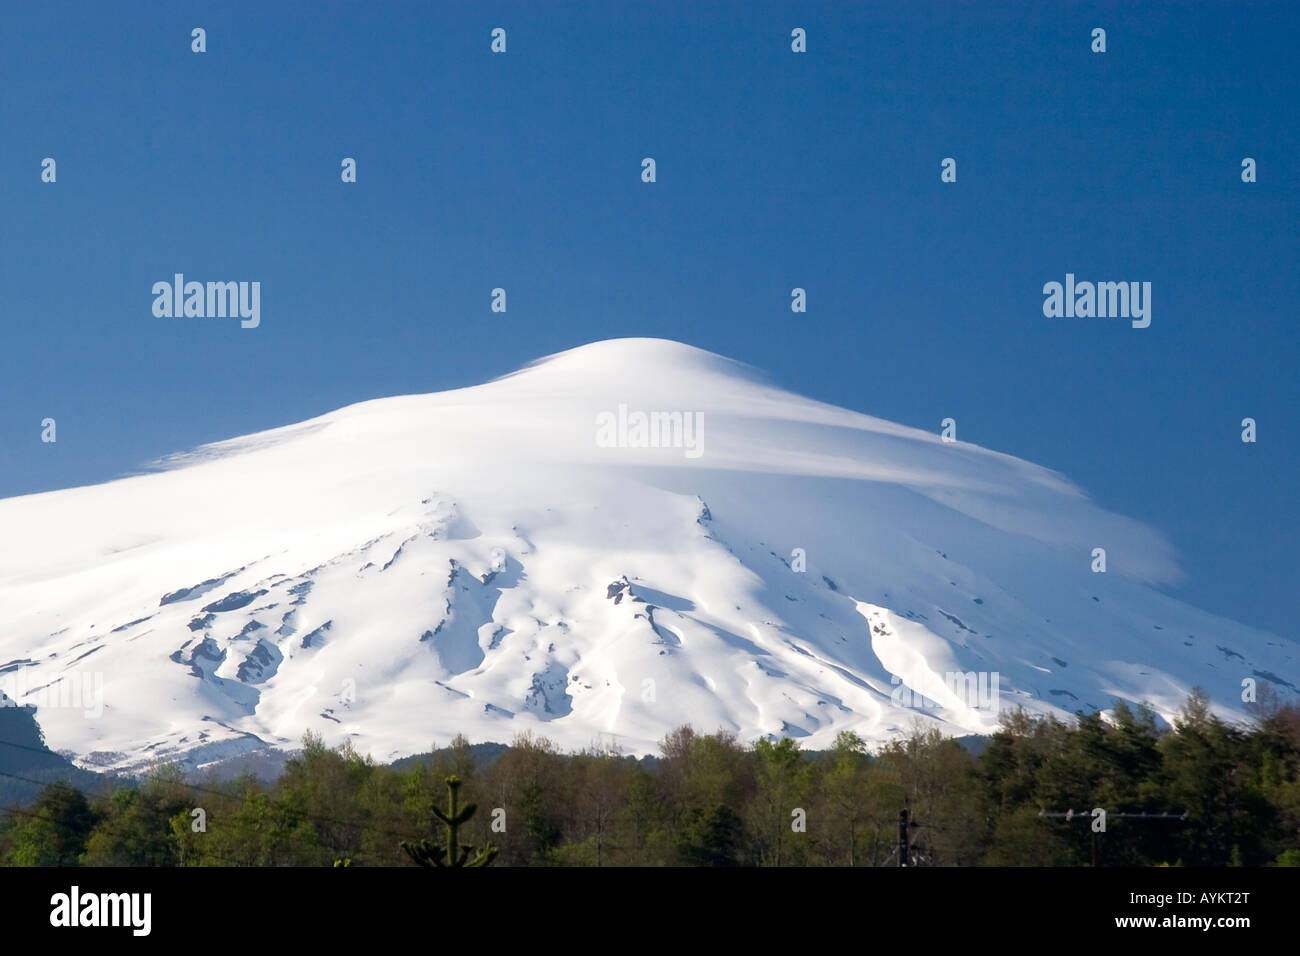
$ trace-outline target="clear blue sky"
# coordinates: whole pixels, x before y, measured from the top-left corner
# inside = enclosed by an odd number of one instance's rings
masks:
[[[356,400],[475,384],[539,356],[602,338],[645,335],[677,339],[767,368],[781,384],[823,400],[930,430],[955,417],[960,438],[1062,470],[1106,506],[1158,526],[1177,545],[1190,578],[1176,593],[1202,607],[1295,637],[1297,403],[1300,176],[1300,4],[719,3],[53,3],[7,5],[0,40],[0,496],[112,479],[169,452],[314,416]],[[1070,271],[1082,279],[1152,281],[1153,324],[1139,331],[1120,320],[1044,318],[1041,287]],[[155,319],[150,287],[180,271],[197,280],[260,280],[262,327],[243,331],[236,320]],[[808,314],[790,313],[791,287],[808,289]],[[58,444],[40,444],[40,420],[57,418]],[[507,288],[509,312],[489,312],[489,291]],[[489,31],[507,29],[508,53],[491,55]],[[358,183],[340,183],[342,157],[357,158]],[[1258,444],[1239,441],[1244,416],[1258,419]],[[958,182],[940,183],[939,161],[957,158]],[[208,52],[190,53],[190,29],[206,28]],[[40,183],[40,160],[56,158],[58,183]],[[657,159],[658,183],[640,182],[642,157]],[[1241,183],[1240,160],[1257,159],[1259,182]],[[807,29],[808,53],[791,53],[789,32]],[[1107,53],[1089,51],[1094,26],[1107,29]]]

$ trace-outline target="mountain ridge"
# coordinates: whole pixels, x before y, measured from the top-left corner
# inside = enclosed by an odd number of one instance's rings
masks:
[[[0,611],[11,626],[0,642],[0,667],[18,661],[29,689],[65,685],[79,668],[103,673],[103,714],[67,706],[37,708],[49,744],[86,766],[128,772],[160,757],[199,766],[265,747],[292,747],[305,729],[393,760],[463,731],[472,740],[501,740],[528,729],[580,748],[598,737],[635,753],[651,752],[665,731],[685,721],[750,737],[791,734],[823,747],[842,729],[882,742],[918,720],[957,735],[989,732],[997,715],[942,690],[952,674],[998,674],[1001,706],[1058,714],[1129,699],[1170,719],[1194,684],[1205,686],[1220,713],[1239,717],[1243,679],[1293,681],[1296,644],[1188,606],[1152,588],[1180,575],[1172,549],[1153,529],[1100,508],[1063,475],[1000,453],[804,398],[771,384],[759,370],[694,347],[659,339],[621,339],[570,349],[479,386],[360,402],[302,422],[212,444],[164,461],[162,471],[0,502]],[[678,447],[600,444],[596,421],[622,406],[649,414],[699,415],[702,454],[693,460]],[[1093,547],[1106,548],[1107,572],[1094,574]]]

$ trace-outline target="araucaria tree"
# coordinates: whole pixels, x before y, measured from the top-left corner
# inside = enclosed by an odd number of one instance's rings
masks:
[[[418,864],[425,867],[480,867],[489,865],[498,853],[498,848],[489,844],[476,854],[472,845],[461,846],[458,841],[458,829],[472,817],[476,809],[476,804],[470,803],[458,809],[458,791],[462,781],[454,775],[446,779],[449,798],[449,809],[445,814],[435,806],[431,810],[446,826],[446,846],[436,846],[426,839],[415,843],[403,840],[399,846]]]

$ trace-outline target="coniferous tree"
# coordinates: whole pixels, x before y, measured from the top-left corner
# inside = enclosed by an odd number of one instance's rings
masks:
[[[448,811],[444,813],[434,805],[431,811],[443,822],[446,832],[446,846],[438,847],[426,839],[415,843],[404,841],[400,843],[401,848],[420,866],[445,868],[464,867],[481,867],[489,865],[498,853],[498,849],[489,843],[475,855],[473,845],[460,845],[458,841],[458,829],[472,817],[476,809],[476,803],[468,803],[463,807],[458,807],[458,791],[462,781],[454,775],[446,779],[448,791]]]

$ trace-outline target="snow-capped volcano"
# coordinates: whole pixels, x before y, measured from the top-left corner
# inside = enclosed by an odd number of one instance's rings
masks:
[[[33,704],[49,745],[89,765],[131,769],[160,758],[198,764],[265,746],[293,747],[308,728],[386,760],[465,736],[501,742],[528,728],[571,748],[612,742],[631,752],[649,752],[672,726],[735,730],[744,739],[783,733],[822,747],[844,728],[879,742],[923,719],[956,734],[992,729],[997,719],[986,699],[954,692],[950,673],[992,675],[1002,705],[1042,712],[1108,707],[1117,696],[1171,716],[1194,685],[1203,685],[1223,713],[1241,716],[1242,679],[1295,682],[1298,645],[1187,606],[1153,589],[1179,574],[1169,546],[1147,527],[1100,509],[1062,475],[1002,454],[810,400],[769,385],[750,367],[673,341],[626,338],[575,348],[478,387],[365,402],[298,424],[209,446],[167,461],[162,471],[97,485],[0,501],[0,690]],[[102,713],[84,698],[102,678]],[[1094,573],[1094,548],[1105,548],[1106,573]]]

